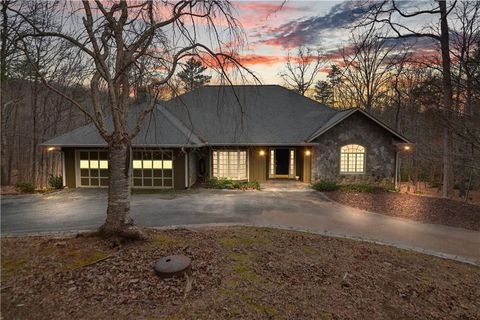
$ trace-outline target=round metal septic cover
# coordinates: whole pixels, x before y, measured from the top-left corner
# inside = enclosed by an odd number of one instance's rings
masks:
[[[170,255],[172,256],[167,256],[157,261],[154,265],[154,269],[156,274],[161,277],[166,278],[181,274],[190,268],[191,263],[191,259],[189,257],[182,255]]]

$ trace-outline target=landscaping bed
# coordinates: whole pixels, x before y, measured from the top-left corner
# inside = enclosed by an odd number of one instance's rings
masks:
[[[347,192],[338,190],[326,193],[328,197],[337,202],[360,209],[392,216],[400,217],[428,223],[440,224],[450,226],[480,231],[480,206],[478,205],[465,203],[454,200],[398,193],[386,192]]]
[[[116,245],[93,236],[81,236],[69,238],[37,237],[1,238],[2,252],[1,310],[3,319],[149,319],[153,318],[182,319],[186,318],[205,319],[311,318],[320,319],[406,319],[446,318],[476,319],[480,311],[480,268],[469,265],[386,246],[297,232],[258,228],[231,227],[189,230],[183,229],[163,231],[146,230],[147,241]],[[155,276],[152,267],[154,261],[167,254],[186,254],[192,258],[192,286],[188,291],[184,277],[162,280]]]

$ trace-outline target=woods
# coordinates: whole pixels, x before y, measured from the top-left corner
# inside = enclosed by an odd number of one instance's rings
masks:
[[[465,197],[465,186],[477,185],[480,177],[479,167],[480,153],[478,142],[480,123],[480,88],[477,81],[479,74],[480,32],[479,3],[466,1],[438,2],[425,3],[423,9],[413,8],[404,9],[399,1],[383,1],[365,7],[362,19],[351,27],[352,33],[348,45],[330,55],[330,62],[334,64],[327,79],[319,81],[315,89],[314,97],[322,102],[327,102],[339,108],[361,107],[375,115],[406,136],[416,142],[415,152],[405,157],[402,168],[402,180],[417,185],[419,181],[427,182],[441,189],[443,197],[451,197],[455,188]],[[427,23],[413,28],[409,22],[419,16],[432,20],[432,24]],[[332,80],[331,73],[338,74],[338,80]],[[333,93],[336,87],[335,100]]]

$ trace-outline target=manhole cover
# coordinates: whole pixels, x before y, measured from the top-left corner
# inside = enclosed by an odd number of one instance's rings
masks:
[[[166,278],[181,274],[182,274],[189,269],[191,264],[191,260],[189,257],[182,255],[173,255],[171,256],[167,256],[157,261],[154,265],[154,269],[156,274],[161,277]]]

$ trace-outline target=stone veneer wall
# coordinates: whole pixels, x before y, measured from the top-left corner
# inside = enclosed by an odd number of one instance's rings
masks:
[[[312,181],[324,180],[331,181],[336,181],[340,183],[372,183],[385,185],[392,184],[394,180],[395,162],[395,152],[393,144],[399,140],[385,129],[364,115],[357,112],[340,123],[315,140],[318,145],[313,147],[312,176]],[[366,173],[362,174],[340,174],[340,148],[348,144],[358,144],[364,146],[366,150]]]

